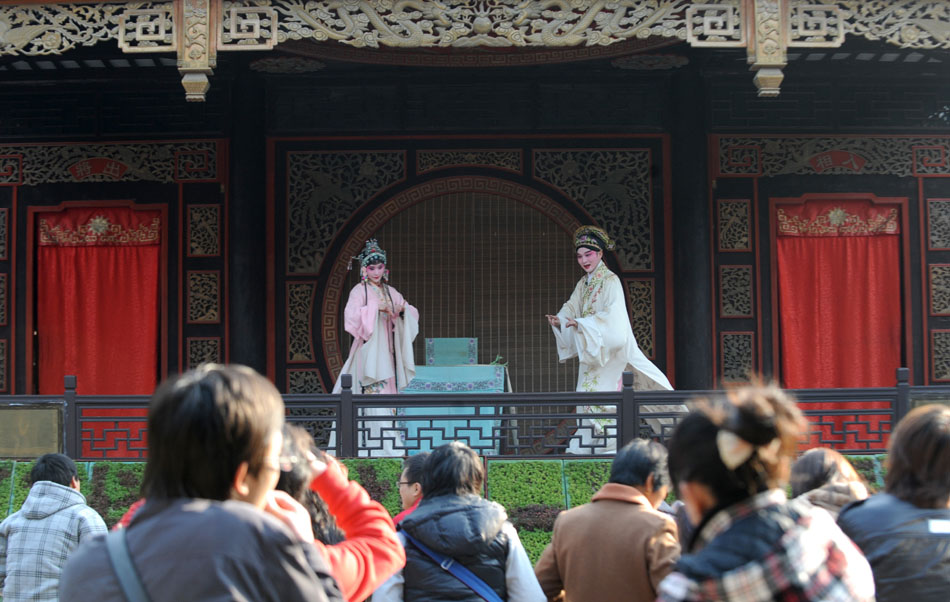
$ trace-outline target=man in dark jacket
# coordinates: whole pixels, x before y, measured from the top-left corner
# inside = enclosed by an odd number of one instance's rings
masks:
[[[870,564],[874,575],[877,600],[881,602],[911,600],[946,600],[950,594],[950,407],[929,405],[914,409],[898,424],[889,441],[888,470],[885,479],[885,492],[847,506],[839,514],[838,525],[862,550]]]
[[[280,395],[271,383],[248,367],[207,364],[163,383],[151,398],[148,423],[149,455],[142,488],[147,501],[127,527],[108,536],[126,536],[131,562],[151,602],[248,600],[318,602],[343,600],[323,556],[314,545],[310,514],[286,493],[274,491],[282,464],[280,456],[284,407]],[[65,566],[60,585],[60,598],[72,602],[124,602],[127,598],[120,586],[103,537],[82,545]]]
[[[372,602],[400,602],[407,600],[417,602],[450,600],[480,602],[485,601],[464,583],[449,572],[440,568],[435,561],[404,536],[408,534],[426,546],[466,567],[495,592],[501,599],[516,602],[543,602],[545,598],[516,532],[500,504],[485,500],[480,495],[484,480],[484,469],[481,461],[472,449],[457,441],[435,448],[425,463],[422,483],[423,497],[416,510],[401,521],[399,534],[406,547],[407,564],[404,569],[381,586],[373,595]]]

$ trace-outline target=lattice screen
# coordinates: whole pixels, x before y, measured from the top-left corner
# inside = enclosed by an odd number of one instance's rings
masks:
[[[375,234],[388,256],[392,285],[420,310],[420,333],[415,346],[416,363],[424,364],[424,339],[428,337],[478,337],[480,363],[490,363],[498,354],[507,362],[513,389],[519,392],[573,391],[576,384],[576,360],[559,365],[553,336],[543,314],[557,312],[583,273],[575,262],[570,235],[541,213],[519,202],[489,194],[467,192],[450,194],[424,201],[397,215]],[[352,269],[346,291],[358,282],[358,270]],[[347,348],[353,337],[341,333]]]

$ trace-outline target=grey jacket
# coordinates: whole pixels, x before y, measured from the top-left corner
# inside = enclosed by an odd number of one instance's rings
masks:
[[[32,487],[20,510],[6,518],[0,525],[0,589],[5,602],[33,601],[38,602],[59,600],[58,587],[61,571],[67,560],[81,543],[106,532],[106,525],[96,511],[86,505],[86,498],[77,490],[49,481],[38,481]]]
[[[127,535],[131,557],[152,602],[181,602],[186,600],[225,601],[323,602],[343,599],[325,561],[313,545],[298,541],[279,521],[250,505],[239,501],[219,502],[201,499],[177,499],[147,502],[129,524]],[[97,538],[79,549],[63,570],[60,599],[71,602],[125,602],[107,553],[105,538]]]

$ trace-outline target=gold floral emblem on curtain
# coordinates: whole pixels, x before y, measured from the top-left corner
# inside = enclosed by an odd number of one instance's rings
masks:
[[[847,211],[841,205],[814,216],[810,216],[791,212],[782,207],[777,210],[777,227],[779,236],[861,236],[899,234],[900,230],[897,207],[877,210],[870,208],[861,215]]]
[[[40,218],[38,229],[40,246],[84,246],[107,245],[144,245],[159,244],[161,229],[160,218],[156,217],[139,223],[121,224],[112,222],[104,215],[95,215],[86,222],[80,224],[58,223],[54,225],[46,218]]]

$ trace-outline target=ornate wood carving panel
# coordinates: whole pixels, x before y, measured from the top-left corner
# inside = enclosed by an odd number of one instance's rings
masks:
[[[652,360],[656,357],[655,283],[653,279],[647,278],[643,279],[626,279],[627,293],[631,308],[631,323],[638,345],[646,356]]]
[[[719,279],[720,287],[720,318],[754,318],[754,309],[753,271],[751,266],[722,265],[720,269]]]
[[[320,380],[319,373],[317,369],[287,369],[287,393],[296,394],[315,394],[326,393]]]
[[[0,261],[8,259],[8,238],[9,208],[0,208]]]
[[[287,359],[288,363],[315,362],[314,347],[312,337],[312,318],[314,314],[316,287],[315,282],[304,282],[297,281],[287,284],[287,332],[288,340]]]
[[[220,337],[191,337],[186,340],[187,365],[187,369],[193,369],[201,364],[210,362],[219,363],[223,361],[222,346]]]
[[[417,173],[421,175],[437,170],[463,166],[470,167],[492,167],[517,173],[523,173],[521,150],[485,150],[475,149],[473,150],[420,150],[417,154]]]
[[[928,211],[928,244],[929,250],[950,250],[950,199],[929,199],[927,203]]]
[[[718,136],[718,176],[766,177],[790,174],[807,175],[859,175],[882,174],[904,177],[923,176],[950,176],[950,164],[947,159],[950,140],[943,137],[737,137]]]
[[[0,391],[8,393],[10,392],[8,371],[11,364],[8,352],[9,346],[6,338],[0,340]]]
[[[950,264],[929,264],[930,311],[932,315],[950,315]]]
[[[579,151],[559,149],[534,151],[535,178],[555,187],[584,208],[599,224],[613,224],[612,236],[617,244],[617,253],[625,270],[650,271],[654,269],[653,213],[651,191],[651,156],[649,150],[585,150]]]
[[[400,151],[381,151],[376,152],[295,152],[290,154],[288,162],[288,201],[286,265],[288,274],[313,274],[319,270],[329,244],[336,233],[360,206],[382,190],[402,180],[405,176],[405,154]]]
[[[196,181],[213,181],[217,179],[217,141],[182,141],[178,142],[91,144],[7,145],[0,147],[4,155],[17,155],[21,164],[29,167],[21,171],[18,183],[27,186],[53,183],[88,182],[126,182],[147,181],[165,183]],[[0,162],[0,179],[14,164],[11,160],[5,167]]]
[[[8,275],[5,273],[0,273],[0,326],[8,326]]]
[[[903,48],[950,48],[947,9],[941,0],[893,2],[846,0],[815,5],[813,0],[711,0],[707,2],[634,0],[550,4],[547,0],[497,0],[474,3],[467,0],[416,3],[387,0],[180,0],[165,2],[0,6],[0,54],[49,55],[114,39],[125,53],[176,52],[187,100],[203,100],[218,51],[269,50],[279,43],[298,40],[333,42],[356,48],[541,48],[599,47],[651,38],[663,41],[685,40],[694,47],[745,48],[760,96],[777,96],[788,47],[839,47],[848,35],[884,41]]]
[[[720,336],[721,360],[721,366],[720,379],[722,383],[741,383],[748,382],[750,375],[756,370],[755,361],[755,332],[722,332]]]
[[[191,205],[188,209],[188,257],[215,257],[220,255],[221,247],[221,224],[220,207],[216,205]]]
[[[219,323],[221,319],[221,308],[220,273],[215,270],[196,270],[187,272],[188,291],[187,296],[187,322],[192,324],[199,323]]]
[[[932,380],[936,382],[946,382],[950,381],[950,330],[933,329],[931,335]]]
[[[717,203],[718,213],[717,217],[718,227],[718,251],[751,251],[751,202],[745,199],[739,200],[733,200],[719,199]]]

